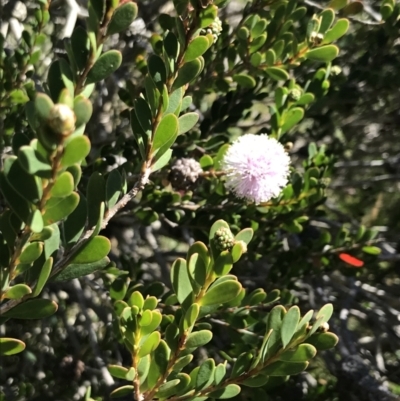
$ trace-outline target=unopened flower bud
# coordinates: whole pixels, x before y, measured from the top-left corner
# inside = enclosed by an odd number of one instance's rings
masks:
[[[223,227],[222,227],[215,232],[213,240],[216,247],[221,252],[225,250],[231,250],[235,242],[234,237],[232,233],[229,228]]]
[[[210,34],[213,35],[214,41],[215,44],[219,36],[222,31],[222,23],[221,21],[217,16],[214,21],[211,24],[211,25],[207,27],[202,29],[201,32],[202,35]]]
[[[169,175],[169,179],[173,188],[179,190],[188,190],[193,188],[199,176],[203,171],[199,163],[195,160],[191,158],[180,158],[172,165],[170,174]]]
[[[329,331],[329,324],[326,322],[324,323],[318,328],[318,332],[320,332],[325,333]]]
[[[296,101],[300,99],[301,95],[302,94],[300,90],[296,88],[295,88],[291,90],[290,89],[289,96],[290,96],[292,100]]]
[[[55,104],[50,113],[47,123],[51,130],[55,133],[63,137],[69,136],[75,129],[75,124],[76,118],[74,112],[67,105],[61,104]]]
[[[336,76],[340,74],[341,74],[342,70],[339,66],[332,66],[331,69],[331,75]]]
[[[320,33],[313,31],[311,34],[309,39],[311,43],[317,45],[321,44],[324,38],[324,35]]]

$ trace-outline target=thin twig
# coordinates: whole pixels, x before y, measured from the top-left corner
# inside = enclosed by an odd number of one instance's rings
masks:
[[[151,169],[146,163],[143,171],[133,188],[112,208],[107,212],[103,220],[101,228],[104,229],[107,225],[111,218],[115,216],[118,211],[127,205],[127,203],[137,196],[138,192],[141,191],[148,182],[151,173]],[[92,227],[91,229],[88,229],[75,245],[65,254],[60,259],[55,265],[51,274],[52,277],[60,273],[71,261],[76,254],[88,241],[94,233],[96,228]],[[0,316],[24,301],[30,297],[28,296],[15,300],[11,300],[0,306]]]

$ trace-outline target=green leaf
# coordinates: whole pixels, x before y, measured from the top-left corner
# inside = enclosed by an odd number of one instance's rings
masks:
[[[76,117],[75,127],[79,127],[87,123],[90,119],[92,115],[93,109],[92,103],[86,98],[82,95],[79,95],[74,99],[73,110]]]
[[[43,265],[36,283],[32,296],[35,297],[39,295],[47,282],[48,278],[49,279],[53,264],[53,258],[51,257],[47,259]]]
[[[44,227],[44,223],[42,215],[38,209],[37,209],[33,211],[31,215],[29,224],[30,228],[33,233],[41,233]]]
[[[80,237],[84,229],[86,223],[87,215],[87,203],[85,197],[81,195],[78,205],[75,209],[66,219],[63,223],[63,229],[62,231],[64,239],[65,244],[70,246],[76,243]]]
[[[314,312],[313,310],[310,310],[303,316],[298,325],[298,329],[302,329],[304,325],[305,328],[306,327],[311,319],[312,319]]]
[[[93,273],[96,271],[101,270],[105,268],[110,265],[110,260],[106,257],[98,261],[92,263],[82,264],[70,264],[51,280],[55,282],[67,281],[76,278],[82,277]]]
[[[31,223],[30,222],[31,210],[28,202],[15,191],[10,185],[5,177],[4,172],[0,172],[0,189],[2,193],[8,204],[14,212],[21,220],[27,224]]]
[[[214,263],[213,269],[215,273],[219,276],[224,276],[229,273],[233,266],[234,261],[233,260],[232,255],[230,251],[224,251],[220,253],[220,254],[216,259]]]
[[[331,0],[327,7],[329,7],[337,11],[343,8],[347,5],[349,0]]]
[[[34,262],[35,260],[39,258],[43,251],[43,243],[41,242],[31,242],[24,248],[19,258],[19,262],[29,264]]]
[[[86,136],[82,135],[83,136],[78,136],[74,138],[69,141],[64,149],[64,153],[61,159],[61,166],[65,168],[73,165],[77,163],[81,163],[84,158],[89,154],[90,150],[90,141]]]
[[[49,178],[51,174],[52,169],[50,164],[44,158],[41,154],[30,146],[23,146],[19,148],[18,154],[18,158],[20,162],[22,167],[30,174],[36,174],[42,177]]]
[[[130,369],[117,365],[108,365],[107,368],[111,375],[114,377],[121,379],[128,380],[133,380],[133,379],[135,372],[134,368],[131,367]],[[130,379],[130,376],[133,376],[132,379]]]
[[[259,36],[263,33],[264,33],[267,27],[268,22],[266,19],[262,18],[252,27],[251,32],[251,37],[254,38],[258,37]]]
[[[221,383],[225,376],[226,372],[226,365],[225,363],[221,363],[217,365],[215,371],[215,376],[214,380],[216,385],[218,385]]]
[[[62,64],[63,67],[63,65],[68,66],[68,73],[65,73],[63,70],[61,71],[62,75],[62,79],[65,85],[65,88],[60,92],[58,100],[58,103],[64,104],[68,106],[68,107],[72,109],[73,108],[74,88],[74,79],[72,74],[71,67],[67,64]]]
[[[265,70],[268,75],[273,79],[277,81],[281,81],[281,80],[285,81],[289,79],[289,75],[287,71],[282,68],[276,67],[270,66],[272,67],[267,67]]]
[[[208,394],[209,397],[217,399],[225,399],[232,398],[239,394],[241,390],[240,386],[236,384],[228,384],[227,386],[221,389],[212,392]]]
[[[329,332],[327,333],[316,333],[314,334],[306,340],[309,345],[310,344],[313,346],[319,351],[326,350],[332,348],[337,344],[339,340],[337,336],[334,334]],[[308,344],[303,344],[303,345],[307,345]]]
[[[268,376],[262,375],[264,374],[260,374],[255,376],[244,380],[242,383],[244,385],[250,387],[261,387],[265,385],[268,381],[269,380]]]
[[[126,396],[131,395],[134,393],[134,389],[133,385],[124,385],[126,386],[122,386],[114,390],[110,393],[110,397],[113,398],[125,397]]]
[[[266,58],[266,63],[269,67],[273,67],[276,61],[277,56],[276,55],[275,51],[272,49],[268,49],[265,56]]]
[[[306,52],[305,57],[310,60],[317,61],[325,62],[329,62],[336,58],[339,52],[339,48],[337,46],[333,45],[326,45],[320,47],[309,50]]]
[[[193,102],[193,100],[192,96],[186,96],[182,99],[181,110],[181,111],[185,111],[186,109],[190,107],[190,106]]]
[[[195,323],[199,315],[200,309],[199,305],[197,303],[193,303],[188,309],[185,314],[183,325],[184,330],[186,330],[192,327]]]
[[[3,296],[7,299],[20,299],[27,295],[31,294],[32,292],[31,288],[25,284],[17,284],[7,289],[7,290]]]
[[[364,8],[363,3],[360,1],[352,1],[352,2],[342,9],[342,14],[345,16],[350,16],[358,14],[362,12]]]
[[[152,369],[150,369],[148,377],[147,382],[150,388],[154,387],[158,380],[165,372],[167,368],[170,356],[170,350],[165,341],[161,340],[158,347],[155,350],[152,356]]]
[[[198,371],[196,379],[196,386],[195,384],[196,389],[201,390],[206,388],[210,386],[214,380],[215,362],[211,357],[203,362],[202,362]]]
[[[324,34],[331,26],[334,21],[335,18],[335,14],[333,10],[328,8],[328,9],[323,10],[320,15],[320,26],[319,33]]]
[[[285,308],[281,305],[276,305],[271,311],[268,315],[267,320],[266,335],[265,333],[263,347],[261,348],[260,353],[263,363],[276,352],[281,348],[281,334],[280,336],[282,321],[285,314]]]
[[[382,2],[380,8],[380,12],[383,20],[386,21],[388,20],[393,13],[394,9],[394,3],[393,5],[391,4]]]
[[[162,147],[166,147],[169,148],[174,142],[176,138],[178,131],[178,118],[173,114],[167,114],[162,118],[155,131],[152,149],[153,152],[155,152]]]
[[[190,280],[189,275],[188,269],[185,260],[179,257],[173,264],[171,268],[171,280],[172,286],[179,302],[182,304],[193,296],[193,291]]]
[[[152,115],[150,107],[146,100],[141,97],[140,97],[135,100],[134,107],[135,113],[141,127],[144,133],[150,135],[152,131],[153,125],[152,119]]]
[[[177,359],[173,367],[173,371],[175,372],[179,372],[193,360],[193,356],[194,355],[190,354]]]
[[[148,336],[144,342],[140,344],[138,356],[141,358],[149,354],[155,350],[158,346],[160,342],[161,338],[160,333],[161,332],[155,331]]]
[[[35,98],[35,109],[37,114],[40,119],[45,120],[49,119],[51,110],[54,106],[54,104],[50,97],[43,93],[38,93]]]
[[[28,201],[32,203],[38,203],[41,198],[43,193],[41,180],[33,175],[26,172],[26,171],[18,160],[16,156],[10,156],[5,159],[4,164],[4,172],[10,185],[23,197]]]
[[[148,58],[147,63],[148,71],[150,75],[160,92],[162,92],[163,88],[163,86],[167,81],[167,74],[165,65],[163,60],[159,56],[155,55],[152,55]]]
[[[244,88],[248,88],[250,89],[255,87],[256,86],[256,82],[254,78],[247,74],[242,73],[240,74],[236,74],[232,76],[233,81]]]
[[[321,325],[329,321],[333,313],[333,305],[329,303],[329,304],[324,305],[318,312],[316,317],[317,321],[321,316],[322,318],[322,320],[320,324]]]
[[[18,305],[10,310],[4,313],[3,316],[4,317],[19,319],[41,319],[50,316],[56,312],[59,306],[53,301],[46,299],[33,299]]]
[[[146,93],[146,97],[148,104],[150,107],[152,116],[154,117],[157,115],[159,106],[160,104],[160,93],[155,84],[153,80],[150,76],[146,76],[146,77],[144,81],[144,85]]]
[[[110,287],[110,295],[113,300],[119,301],[123,300],[126,294],[127,290],[127,285],[126,280],[124,277],[120,276],[115,279],[112,283]],[[128,311],[128,315],[131,316],[131,314],[127,304],[124,301],[123,304],[125,305],[126,309],[122,309]],[[115,305],[119,305],[117,302]],[[120,316],[121,314],[117,312]]]
[[[243,241],[244,243],[248,245],[251,241],[253,237],[254,233],[253,229],[249,228],[246,228],[242,230],[235,236],[235,242],[239,241]]]
[[[122,192],[122,179],[121,175],[117,169],[113,169],[110,173],[107,178],[106,185],[106,201],[108,209],[111,209],[117,202]]]
[[[169,31],[164,40],[164,48],[168,56],[171,60],[177,61],[179,55],[180,47],[179,43],[174,33],[170,31]]]
[[[349,20],[347,19],[339,19],[332,28],[325,33],[324,38],[322,44],[326,44],[335,41],[345,35],[348,30],[349,26]]]
[[[52,188],[50,192],[51,196],[56,197],[65,197],[69,195],[73,192],[74,188],[74,180],[72,174],[66,171],[65,171],[58,176],[53,187]]]
[[[198,36],[198,37],[191,41],[188,46],[185,53],[184,58],[184,62],[189,62],[194,60],[198,57],[203,55],[207,50],[210,47],[209,42],[207,38],[203,36]]]
[[[203,306],[213,305],[217,305],[225,303],[230,301],[236,297],[239,293],[242,287],[240,283],[236,281],[231,280],[226,281],[211,287],[207,292],[204,297],[201,298],[199,303]]]
[[[30,100],[28,96],[25,91],[26,90],[20,89],[14,89],[9,94],[11,102],[14,104],[22,104],[26,103]]]
[[[173,91],[189,83],[199,75],[202,69],[203,65],[199,58],[186,63],[179,69],[177,77],[174,82],[172,86]]]
[[[217,231],[222,228],[231,230],[230,229],[229,225],[223,220],[221,219],[213,223],[213,224],[211,227],[209,234],[209,240],[211,244],[212,242],[212,241],[216,232]]]
[[[99,172],[94,172],[91,176],[88,183],[87,190],[87,202],[88,226],[91,227],[96,226],[103,216],[101,216],[101,212],[104,207],[104,203],[106,199],[106,186],[104,178]]]
[[[139,379],[140,377],[140,383],[143,383],[146,379],[150,369],[151,361],[150,355],[147,355],[139,360],[138,369],[137,367],[138,374]]]
[[[304,116],[304,109],[303,109],[299,107],[294,107],[284,112],[282,117],[282,121],[281,134],[285,133],[295,126],[298,122],[302,120]]]
[[[214,166],[214,159],[209,155],[206,154],[202,156],[199,161],[200,165],[203,170],[206,169],[210,168]]]
[[[296,306],[292,306],[289,310],[285,315],[282,322],[281,331],[281,337],[284,349],[289,344],[295,332],[300,319],[300,309]]]
[[[75,191],[68,196],[64,198],[52,198],[46,203],[45,212],[43,218],[45,225],[47,225],[58,222],[62,220],[72,213],[77,206],[79,202],[79,196]]]
[[[142,294],[138,291],[134,291],[130,296],[128,302],[128,304],[130,307],[135,306],[140,310],[141,310],[144,304],[144,299]]]
[[[288,350],[279,356],[279,360],[289,362],[304,362],[308,361],[313,358],[314,358],[317,352],[316,348],[310,344],[300,344],[297,348]],[[307,339],[307,342],[309,342],[309,339]]]
[[[107,256],[111,249],[111,243],[109,239],[103,236],[96,236],[91,239],[80,249],[78,254],[71,260],[71,264],[84,264],[93,263],[103,259]]]
[[[218,12],[218,8],[214,5],[210,5],[205,8],[201,9],[198,15],[200,24],[199,28],[203,28],[207,27],[213,23],[217,16]]]
[[[73,97],[74,91],[73,76],[71,68],[66,60],[62,59],[58,59],[52,63],[49,69],[47,80],[51,97],[54,102],[58,102],[61,93],[66,87],[70,97]]]
[[[298,374],[305,370],[308,366],[308,362],[288,362],[278,361],[273,363],[262,369],[261,373],[267,376],[286,376]]]
[[[136,3],[130,2],[121,5],[115,9],[107,28],[107,35],[110,35],[124,31],[129,28],[129,27],[136,18],[137,17],[138,9]]]
[[[379,247],[373,246],[364,246],[363,248],[362,246],[362,251],[368,254],[373,255],[379,255],[381,253],[381,249]]]
[[[156,397],[159,398],[164,399],[176,394],[176,388],[180,381],[179,379],[174,379],[164,383],[159,387],[157,392],[156,393]]]
[[[8,338],[4,337],[0,339],[0,355],[13,355],[22,352],[25,348],[26,346],[24,342],[20,340],[12,338]]]
[[[210,342],[213,336],[211,331],[207,330],[199,330],[201,331],[192,332],[187,338],[187,342],[186,340],[185,346],[187,349],[196,348],[200,347]]]
[[[181,104],[183,95],[184,93],[183,88],[178,88],[177,90],[173,91],[169,97],[168,102],[168,106],[165,112],[165,114],[173,113],[176,114],[176,111],[180,109]]]
[[[71,37],[71,47],[75,63],[79,72],[85,68],[90,52],[90,44],[88,35],[85,29],[79,26],[77,26],[74,30]]]
[[[199,114],[195,112],[189,112],[179,117],[178,122],[179,122],[179,126],[178,135],[184,134],[192,129],[198,121],[199,119]]]
[[[119,68],[121,64],[122,60],[122,56],[120,52],[116,50],[109,50],[101,55],[97,60],[87,75],[86,84],[87,85],[98,82],[106,78]]]
[[[231,379],[238,377],[248,371],[251,365],[251,363],[253,359],[253,355],[249,352],[245,352],[241,354],[240,354],[236,360],[233,366],[231,374]]]
[[[191,276],[194,281],[193,285],[196,289],[196,294],[199,292],[200,288],[204,286],[206,280],[207,274],[207,265],[203,258],[199,254],[195,253],[190,256],[188,263],[189,271]]]
[[[152,315],[151,311],[147,310],[143,310],[143,312],[139,321],[139,325],[142,327],[145,327],[150,325],[152,320]]]
[[[172,156],[172,151],[173,150],[169,149],[163,154],[158,159],[156,156],[156,160],[157,160],[152,166],[152,172],[154,172],[162,168],[166,165],[167,165],[170,160]]]
[[[253,67],[257,67],[261,64],[262,60],[262,56],[260,52],[256,52],[252,54],[250,58],[250,63],[251,63]]]
[[[307,105],[311,103],[315,100],[315,95],[311,93],[304,93],[296,103],[296,105]]]

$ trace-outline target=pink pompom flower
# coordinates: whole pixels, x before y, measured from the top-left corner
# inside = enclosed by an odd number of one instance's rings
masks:
[[[225,155],[222,162],[222,168],[226,174],[226,187],[234,192],[238,197],[247,199],[253,201],[257,204],[268,201],[272,198],[278,196],[283,188],[287,185],[289,172],[290,158],[283,146],[276,139],[263,135],[246,134],[239,138],[230,146]]]

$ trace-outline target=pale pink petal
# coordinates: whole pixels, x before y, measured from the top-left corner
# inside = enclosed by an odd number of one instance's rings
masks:
[[[276,139],[263,135],[246,134],[234,142],[230,147],[225,155],[222,163],[222,167],[226,172],[226,187],[231,190],[239,197],[245,198],[258,204],[269,200],[274,197],[278,196],[283,188],[287,185],[289,172],[290,158],[282,145]]]

